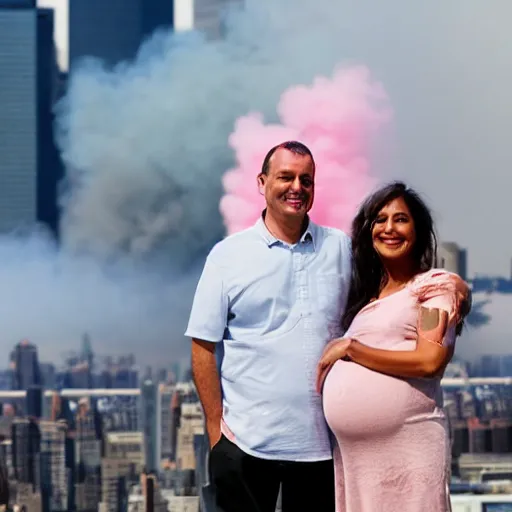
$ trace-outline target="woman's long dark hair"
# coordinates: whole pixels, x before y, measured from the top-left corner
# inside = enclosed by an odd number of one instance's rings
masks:
[[[387,277],[380,259],[373,246],[372,233],[373,224],[382,208],[394,199],[403,198],[410,211],[414,224],[416,236],[412,256],[416,260],[418,272],[423,272],[432,268],[436,257],[437,245],[432,216],[429,209],[417,193],[400,182],[394,182],[380,189],[367,198],[360,208],[352,224],[352,244],[353,262],[351,282],[347,305],[342,321],[342,328],[347,330],[357,313],[374,298],[378,297],[381,287],[385,284]]]

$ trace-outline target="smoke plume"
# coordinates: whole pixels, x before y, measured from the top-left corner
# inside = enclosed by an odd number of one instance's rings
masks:
[[[228,234],[252,225],[264,206],[264,202],[255,185],[255,176],[269,148],[286,140],[296,139],[308,144],[314,156],[317,170],[315,181],[315,200],[311,213],[313,220],[320,224],[343,229],[348,232],[357,207],[375,184],[369,172],[370,137],[389,119],[391,114],[386,95],[381,85],[372,81],[365,67],[337,70],[332,80],[317,78],[312,87],[296,86],[289,89],[282,96],[278,108],[282,124],[264,125],[260,116],[256,113],[237,120],[235,132],[230,136],[230,144],[236,152],[238,167],[222,177],[227,194],[221,199],[221,207]]]

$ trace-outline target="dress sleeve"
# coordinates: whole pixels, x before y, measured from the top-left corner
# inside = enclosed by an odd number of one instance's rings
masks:
[[[468,285],[456,274],[442,270],[433,270],[418,277],[414,285],[413,291],[417,297],[418,302],[422,307],[443,309],[448,312],[449,318],[449,324],[453,326],[462,321],[469,311],[471,302],[471,294]]]

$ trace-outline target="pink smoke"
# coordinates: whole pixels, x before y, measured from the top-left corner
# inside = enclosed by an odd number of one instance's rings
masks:
[[[259,194],[256,179],[265,155],[271,147],[287,140],[298,140],[304,143],[311,149],[316,161],[315,203],[311,211],[311,218],[317,223],[348,231],[353,217],[360,202],[377,182],[369,173],[369,143],[374,132],[392,117],[385,90],[380,84],[371,81],[369,72],[364,66],[337,71],[331,80],[321,77],[315,79],[312,86],[295,86],[287,90],[282,96],[277,110],[282,124],[265,125],[261,114],[255,113],[239,118],[228,142],[235,152],[238,167],[227,172],[222,179],[225,193],[219,204],[228,235],[253,225],[264,207],[264,198]]]

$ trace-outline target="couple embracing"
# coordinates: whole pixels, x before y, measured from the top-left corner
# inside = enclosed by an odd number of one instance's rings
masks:
[[[442,404],[441,377],[454,352],[455,342],[470,307],[470,289],[457,275],[435,268],[435,237],[431,213],[417,194],[399,182],[388,185],[366,199],[353,221],[351,237],[338,230],[314,224],[307,215],[314,201],[315,165],[313,155],[304,144],[291,140],[269,150],[256,181],[267,206],[254,226],[220,241],[210,252],[198,284],[186,334],[192,338],[192,373],[204,411],[210,445],[209,470],[218,512],[274,512],[280,487],[283,512],[440,512],[449,510],[448,480],[450,471],[448,432]]]

